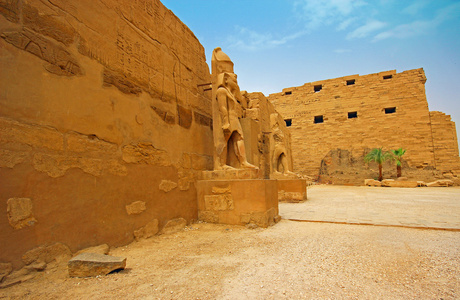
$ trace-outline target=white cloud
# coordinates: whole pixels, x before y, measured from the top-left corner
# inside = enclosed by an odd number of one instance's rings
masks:
[[[277,46],[285,44],[304,35],[306,32],[301,31],[281,38],[274,38],[271,33],[260,33],[248,29],[243,27],[237,27],[237,33],[229,37],[227,41],[230,47],[236,48],[248,51],[256,51],[262,49],[273,48]]]
[[[385,22],[383,22],[376,20],[370,20],[364,25],[359,27],[347,35],[347,39],[363,38],[366,37],[372,33],[383,28],[387,25]]]
[[[437,11],[435,17],[430,20],[419,20],[397,26],[394,28],[380,33],[376,35],[373,39],[374,42],[390,38],[395,38],[402,39],[422,35],[428,32],[436,29],[436,27],[449,20],[460,17],[460,3],[456,3],[441,9]]]
[[[377,41],[382,40],[389,38],[397,38],[402,39],[415,36],[421,35],[427,31],[433,28],[432,22],[422,21],[415,21],[408,24],[403,24],[396,27],[395,28],[378,34],[374,37],[373,41]]]
[[[349,18],[345,20],[338,25],[337,30],[340,31],[347,29],[352,23],[356,22],[357,18]]]
[[[430,3],[426,0],[418,0],[410,5],[401,11],[404,13],[412,15],[416,15],[418,13]]]
[[[306,20],[306,29],[312,30],[324,25],[328,25],[339,22],[352,13],[356,9],[367,4],[362,0],[297,0],[294,4],[294,8],[301,19]]]

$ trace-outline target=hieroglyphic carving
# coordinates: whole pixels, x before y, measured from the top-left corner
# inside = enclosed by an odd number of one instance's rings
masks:
[[[63,75],[70,76],[83,74],[83,71],[75,58],[73,58],[71,54],[62,47],[49,40],[26,29],[22,31],[3,32],[0,36],[2,38],[7,42],[22,50],[26,51],[49,63],[49,65],[45,65],[46,70],[57,75]]]

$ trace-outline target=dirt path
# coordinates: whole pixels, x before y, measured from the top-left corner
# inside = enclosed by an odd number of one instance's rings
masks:
[[[111,251],[111,255],[127,257],[127,270],[101,277],[87,279],[67,277],[66,269],[62,267],[45,271],[33,280],[0,291],[0,298],[26,299],[294,299],[317,298],[380,299],[408,299],[412,298],[437,299],[454,299],[460,297],[460,233],[449,231],[301,222],[283,220],[275,226],[267,229],[250,230],[243,227],[205,224],[194,224],[183,231],[175,234],[158,236]]]

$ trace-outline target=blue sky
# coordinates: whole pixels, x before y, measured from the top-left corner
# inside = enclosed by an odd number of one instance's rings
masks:
[[[207,60],[209,65],[212,50],[219,46],[233,60],[241,89],[251,92],[260,91],[267,96],[271,93],[280,92],[283,88],[301,85],[308,82],[357,74],[363,75],[395,69],[399,72],[423,67],[427,76],[426,91],[430,111],[441,111],[450,115],[457,126],[457,134],[460,139],[460,0],[259,0],[162,0],[163,4],[177,15],[195,34],[205,48]]]

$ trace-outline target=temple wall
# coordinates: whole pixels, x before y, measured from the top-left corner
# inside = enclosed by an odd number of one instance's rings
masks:
[[[360,165],[354,173],[350,173],[340,182],[357,184],[366,175],[358,174],[362,168],[362,159],[369,149],[382,147],[386,150],[401,148],[408,150],[403,158],[409,169],[427,171],[424,178],[436,167],[443,171],[454,167],[446,162],[458,159],[458,148],[455,140],[446,141],[452,136],[453,123],[449,120],[429,111],[424,86],[426,79],[423,69],[416,69],[398,73],[390,71],[361,76],[355,75],[305,84],[301,86],[283,89],[281,93],[270,94],[269,99],[290,125],[294,163],[294,171],[305,175],[318,176],[321,170],[332,159],[330,155],[336,156],[346,150],[348,162],[344,165]],[[337,168],[334,172],[339,178],[344,171]]]
[[[450,116],[438,111],[432,111],[430,114],[433,137],[433,141],[435,152],[436,164],[436,168],[446,172],[452,172],[455,174],[460,174],[460,162],[458,145],[456,131],[456,127]]]
[[[181,217],[189,221],[197,218],[197,202],[194,181],[201,170],[212,169],[211,93],[204,91],[200,84],[211,83],[203,47],[189,29],[171,12],[158,1],[94,0],[70,1],[0,0],[0,212],[0,237],[1,243],[0,262],[12,262],[15,268],[22,266],[21,257],[25,252],[38,246],[61,242],[73,250],[104,243],[114,246],[125,244],[133,240],[133,232],[156,219],[161,229],[168,220]]]

